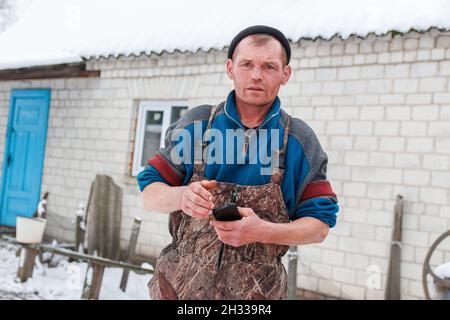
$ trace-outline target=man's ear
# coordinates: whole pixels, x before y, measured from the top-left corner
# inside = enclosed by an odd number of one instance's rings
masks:
[[[227,59],[227,66],[226,64],[227,74],[229,79],[234,80],[233,67],[233,61],[231,59]]]
[[[291,75],[292,71],[292,69],[290,65],[286,65],[283,69],[282,79],[281,84],[284,85],[287,83]]]

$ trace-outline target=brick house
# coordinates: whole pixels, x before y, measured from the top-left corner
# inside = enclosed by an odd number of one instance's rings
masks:
[[[386,284],[395,198],[398,193],[405,197],[401,267],[402,299],[424,298],[421,283],[422,263],[432,242],[450,226],[450,31],[441,22],[446,10],[435,10],[436,15],[418,25],[407,19],[398,27],[388,25],[380,33],[378,25],[356,34],[340,37],[343,22],[330,32],[296,31],[296,23],[308,13],[288,14],[284,28],[280,20],[262,18],[277,5],[265,3],[254,20],[277,26],[292,40],[292,78],[280,92],[282,107],[292,115],[303,119],[314,129],[329,157],[328,174],[339,199],[341,208],[337,224],[324,243],[299,247],[298,288],[342,298],[359,299],[383,299]],[[160,39],[153,41],[156,47],[144,43],[132,44],[133,49],[118,45],[120,38],[114,44],[104,40],[100,54],[91,44],[74,53],[65,47],[58,51],[58,38],[53,39],[52,50],[39,50],[39,59],[23,50],[16,57],[10,39],[21,39],[23,49],[31,36],[18,27],[7,28],[0,36],[0,48],[8,48],[0,57],[0,164],[3,168],[1,182],[5,185],[5,176],[19,174],[26,192],[26,158],[20,173],[8,172],[9,155],[5,148],[11,145],[9,128],[16,117],[10,114],[15,102],[31,93],[48,112],[37,135],[43,137],[42,148],[23,137],[26,145],[37,149],[29,151],[42,156],[42,164],[33,162],[42,173],[34,186],[29,208],[17,206],[17,210],[28,210],[43,192],[50,191],[47,236],[65,241],[73,239],[75,214],[79,203],[86,203],[91,182],[97,173],[110,175],[123,190],[122,247],[126,246],[134,217],[142,217],[143,224],[137,248],[138,255],[156,256],[170,240],[166,215],[144,212],[135,177],[147,159],[161,144],[165,130],[187,107],[223,101],[233,84],[225,75],[226,47],[233,34],[249,24],[238,22],[220,40],[210,41],[200,36],[194,39],[197,47],[189,48],[181,37],[174,37],[172,46]],[[450,260],[450,242],[445,242],[431,260],[436,264]],[[367,287],[369,269],[374,266],[380,269],[381,285],[375,288]],[[31,125],[37,115],[30,111],[23,125]],[[184,27],[194,34],[198,29],[192,24]],[[379,11],[388,10],[390,6],[381,1]],[[0,190],[3,214],[5,187]],[[49,19],[57,30],[60,26],[57,19]],[[210,31],[213,37],[221,29],[217,27]],[[0,215],[1,223],[7,225],[5,217]],[[39,34],[39,26],[31,34]],[[289,5],[299,7],[292,1]]]

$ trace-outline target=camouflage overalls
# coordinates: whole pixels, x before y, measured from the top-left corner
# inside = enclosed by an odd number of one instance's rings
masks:
[[[164,248],[157,262],[154,276],[148,283],[151,299],[285,299],[287,295],[287,276],[286,271],[281,261],[281,257],[287,252],[289,246],[270,244],[254,243],[242,246],[237,248],[223,243],[219,240],[215,231],[207,219],[195,219],[180,210],[170,213],[169,222],[169,229],[173,239],[172,243]],[[239,207],[250,207],[262,219],[276,223],[289,223],[288,213],[281,190],[281,184],[283,177],[283,168],[290,122],[288,115],[283,138],[283,143],[280,153],[280,166],[271,177],[270,183],[257,186],[248,186],[218,181],[216,188],[210,190],[214,197],[214,201],[216,208],[233,200]],[[189,183],[204,180],[205,162],[195,163],[192,177]],[[217,108],[212,107],[207,130],[211,127]]]

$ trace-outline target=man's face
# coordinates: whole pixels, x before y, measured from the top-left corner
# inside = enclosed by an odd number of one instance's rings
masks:
[[[253,41],[251,36],[242,39],[234,51],[233,60],[227,59],[227,71],[228,77],[234,81],[234,86],[237,98],[249,105],[259,106],[263,106],[271,103],[278,94],[280,86],[286,84],[289,79],[291,72],[291,67],[288,65],[284,66],[283,57],[284,50],[281,44],[275,39],[271,39],[267,42],[261,45],[257,45],[250,43]]]

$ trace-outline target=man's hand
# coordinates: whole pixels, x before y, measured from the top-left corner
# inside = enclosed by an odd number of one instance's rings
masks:
[[[237,207],[242,218],[241,220],[231,221],[221,221],[211,220],[211,225],[213,225],[219,239],[226,244],[236,247],[242,246],[250,243],[259,242],[264,225],[264,220],[260,219],[253,210],[254,209],[249,208]]]
[[[217,182],[214,180],[201,180],[203,181],[194,182],[187,186],[182,195],[181,206],[181,210],[185,213],[195,218],[203,219],[207,219],[212,214],[212,210],[214,207],[213,197],[209,190],[217,186]]]
[[[221,221],[211,220],[211,225],[213,225],[219,239],[226,244],[236,247],[256,242],[268,244],[289,245],[299,245],[316,243],[320,243],[324,241],[328,234],[329,226],[320,220],[312,217],[303,217],[287,223],[275,223],[263,220],[257,216],[253,209],[238,207],[242,219],[235,221]]]

